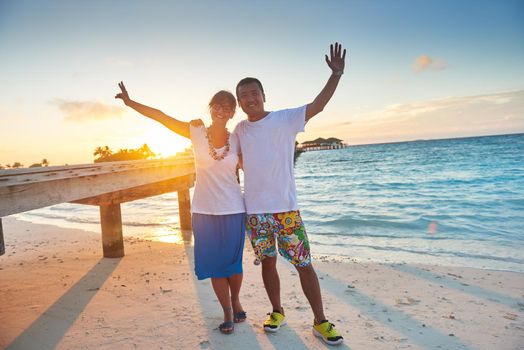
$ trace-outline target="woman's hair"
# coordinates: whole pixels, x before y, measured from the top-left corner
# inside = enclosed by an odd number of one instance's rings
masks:
[[[220,90],[212,97],[209,103],[209,108],[216,104],[229,106],[234,112],[236,108],[236,100],[233,94],[228,91],[222,90]]]

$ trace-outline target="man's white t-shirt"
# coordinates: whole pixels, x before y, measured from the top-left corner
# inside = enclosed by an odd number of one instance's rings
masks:
[[[239,157],[239,146],[237,137],[232,134],[230,136],[230,149],[225,158],[219,161],[213,159],[209,153],[209,145],[206,136],[206,131],[205,127],[196,127],[190,126],[190,136],[193,146],[195,158],[196,180],[191,209],[192,213],[206,214],[211,215],[226,215],[246,212],[240,188],[236,175],[236,168]],[[216,150],[218,155],[221,155],[225,147]]]
[[[294,148],[297,133],[304,131],[306,106],[302,107],[271,112],[263,119],[253,122],[246,120],[241,121],[236,127],[233,133],[238,137],[243,158],[244,178],[244,196],[247,214],[277,213],[298,210],[293,162],[294,158]]]

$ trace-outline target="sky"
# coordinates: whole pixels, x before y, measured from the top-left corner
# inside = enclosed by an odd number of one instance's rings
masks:
[[[121,148],[136,148],[146,143],[157,153],[167,157],[187,147],[190,142],[114,100],[120,80],[124,82],[132,99],[161,110],[172,117],[187,121],[197,118],[210,122],[207,104],[216,91],[224,89],[234,92],[237,81],[249,75],[262,81],[266,94],[266,111],[300,106],[311,102],[322,89],[331,72],[324,59],[331,43],[340,42],[347,51],[345,72],[333,97],[323,112],[311,120],[296,140],[301,142],[319,137],[338,137],[349,145],[524,132],[524,1],[444,0],[413,1],[409,0],[247,1],[98,1],[0,0],[0,166],[19,161],[26,166],[46,158],[52,165],[92,163],[94,148],[107,145],[115,151]],[[229,125],[230,130],[245,117],[240,108]]]

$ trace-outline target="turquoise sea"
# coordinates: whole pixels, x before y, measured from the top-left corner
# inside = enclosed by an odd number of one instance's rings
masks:
[[[295,171],[300,208],[311,243],[314,256],[365,261],[423,263],[507,270],[524,272],[524,134],[353,146],[339,150],[305,152],[297,159]],[[176,192],[125,204],[122,208],[125,235],[175,242],[180,241]],[[21,220],[100,231],[97,207],[63,204],[16,215]]]

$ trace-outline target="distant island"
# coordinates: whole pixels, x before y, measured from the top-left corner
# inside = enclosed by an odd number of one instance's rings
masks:
[[[297,144],[296,150],[300,152],[319,150],[325,150],[340,149],[348,147],[343,141],[337,138],[331,137],[326,139],[322,138],[318,138],[314,140],[302,142],[301,144]]]
[[[24,166],[22,163],[18,162],[14,162],[11,166],[11,164],[6,164],[4,165],[0,164],[0,170],[5,169],[13,169],[24,168]],[[32,165],[28,166],[29,168],[40,167],[46,167],[50,164],[48,160],[44,158],[40,163],[33,163]]]
[[[135,149],[121,149],[117,152],[113,152],[108,146],[101,147],[97,147],[92,155],[98,158],[93,159],[95,163],[104,162],[122,161],[131,160],[138,160],[154,158],[156,155],[149,147],[146,143],[142,147]]]

